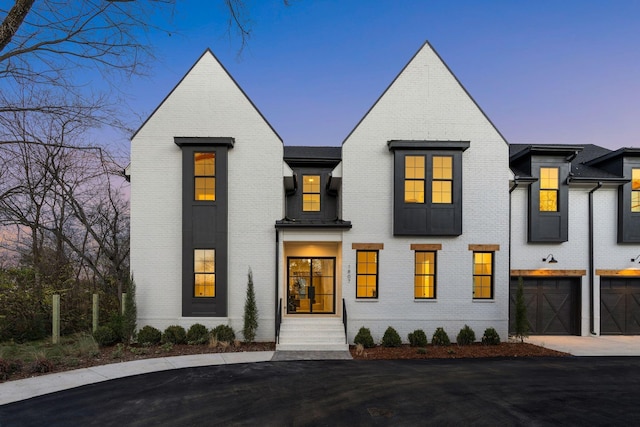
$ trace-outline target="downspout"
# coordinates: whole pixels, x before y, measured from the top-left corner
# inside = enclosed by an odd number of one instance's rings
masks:
[[[593,193],[602,187],[602,182],[598,182],[596,186],[588,194],[588,211],[589,245],[589,269],[590,309],[590,331],[592,335],[595,335],[594,308],[595,294],[594,279],[595,281],[594,266],[594,225],[593,202]]]
[[[512,247],[511,249],[512,243],[512,197],[511,193],[518,187],[519,183],[517,180],[517,177],[514,177],[514,181],[512,185],[509,190],[509,199],[508,206],[509,210],[508,215],[508,273],[507,271],[508,277],[508,288],[510,291],[511,285],[511,269],[512,261],[511,263]],[[508,305],[508,312],[511,308],[510,302]],[[511,318],[511,314],[509,311],[509,319]],[[507,330],[509,335],[509,324]],[[508,294],[510,299],[509,290]]]
[[[278,334],[279,312],[279,276],[279,232],[277,228],[275,230],[275,294],[275,302],[274,307],[275,313],[274,317],[275,321],[275,334]]]

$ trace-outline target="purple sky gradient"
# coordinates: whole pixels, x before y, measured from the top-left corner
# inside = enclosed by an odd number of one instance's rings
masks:
[[[239,54],[240,38],[226,33],[227,14],[221,0],[178,1],[168,26],[177,30],[170,35],[160,32],[150,35],[160,61],[153,64],[148,78],[136,77],[127,89],[133,111],[132,126],[136,129],[165,97],[208,46],[288,145],[339,145],[424,42],[428,40],[508,141],[514,143],[596,144],[613,149],[640,145],[640,1],[542,0],[531,1],[357,0],[293,0],[288,8],[278,0],[246,0],[253,31],[247,47]]]

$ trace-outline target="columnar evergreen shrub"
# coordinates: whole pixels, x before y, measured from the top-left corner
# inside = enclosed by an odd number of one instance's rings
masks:
[[[168,327],[167,327],[163,333],[162,338],[162,343],[181,344],[186,344],[186,333],[185,329],[181,326],[177,325],[173,325]]]
[[[198,345],[205,344],[209,342],[209,332],[206,326],[201,324],[197,323],[191,326],[187,332],[186,340],[188,344],[193,345]]]
[[[383,336],[382,341],[382,346],[387,347],[397,347],[401,346],[402,342],[401,338],[398,333],[393,327],[389,326],[386,330]]]
[[[354,339],[354,344],[361,344],[365,348],[371,348],[375,346],[375,344],[369,329],[362,326]]]
[[[251,269],[248,270],[248,280],[246,297],[244,311],[243,337],[245,342],[250,343],[255,340],[256,333],[258,326],[258,311],[255,298],[255,295]]]
[[[122,339],[124,343],[130,342],[135,335],[135,333],[137,326],[136,290],[135,283],[132,276],[127,284],[126,292],[126,296],[123,302],[124,306],[124,311],[122,323]]]
[[[162,335],[161,331],[154,327],[149,325],[145,325],[138,333],[137,338],[138,343],[142,345],[155,345],[161,342]]]
[[[103,326],[99,326],[93,334],[93,336],[97,343],[101,346],[110,346],[116,343],[118,339],[116,334],[110,326],[104,325]]]
[[[527,310],[526,305],[524,299],[523,282],[523,278],[519,276],[518,281],[518,285],[516,294],[515,309],[515,334],[516,338],[520,338],[520,341],[523,342],[524,338],[528,336],[529,328],[527,317]]]
[[[432,344],[441,346],[450,345],[450,340],[447,334],[443,328],[442,327],[438,327],[434,333],[432,337]]]
[[[412,347],[425,347],[427,344],[427,337],[425,333],[422,329],[418,329],[408,334],[408,338],[409,342]]]
[[[211,331],[211,336],[215,338],[217,341],[230,343],[234,342],[235,338],[235,333],[232,327],[227,325],[219,325]]]
[[[496,345],[500,344],[500,337],[496,330],[494,328],[490,327],[485,330],[485,331],[482,337],[482,344],[485,345]]]
[[[124,316],[119,312],[115,312],[110,316],[109,320],[108,325],[114,333],[116,342],[121,342],[125,340],[124,336],[126,333],[124,327]]]
[[[476,338],[475,333],[469,326],[465,324],[465,325],[460,331],[457,336],[456,340],[459,346],[460,345],[469,345],[475,342]]]

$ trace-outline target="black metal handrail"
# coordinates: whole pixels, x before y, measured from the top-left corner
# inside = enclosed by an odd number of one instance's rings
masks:
[[[345,338],[346,344],[348,344],[347,327],[347,315],[346,304],[344,298],[342,300],[343,305],[342,306],[342,313],[344,328],[345,334]]]
[[[275,339],[276,343],[279,343],[279,337],[280,327],[282,319],[282,298],[279,299],[279,300],[275,322]]]

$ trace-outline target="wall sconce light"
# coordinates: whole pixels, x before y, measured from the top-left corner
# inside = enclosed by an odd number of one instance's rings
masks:
[[[631,258],[631,262],[636,262],[640,263],[640,253],[637,257],[633,258]]]
[[[547,262],[551,264],[554,264],[558,262],[551,253],[547,257],[543,258],[542,259],[543,262]]]

